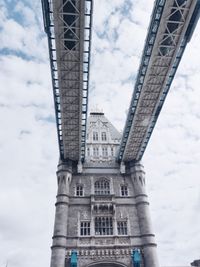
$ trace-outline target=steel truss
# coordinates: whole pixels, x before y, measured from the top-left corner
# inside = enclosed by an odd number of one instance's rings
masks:
[[[140,160],[142,157],[147,145],[168,92],[188,41],[189,41],[197,21],[199,17],[200,1],[194,0],[157,0],[155,3],[141,61],[131,102],[124,130],[119,153],[119,161],[127,161]]]
[[[44,21],[44,27],[48,37],[49,52],[55,108],[60,156],[63,161],[69,159],[76,161],[84,160],[85,149],[87,113],[90,58],[91,36],[92,12],[92,0],[42,0],[42,4]]]

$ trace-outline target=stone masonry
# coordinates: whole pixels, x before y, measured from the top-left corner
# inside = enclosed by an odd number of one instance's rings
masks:
[[[107,119],[102,112],[92,112],[88,120],[86,154],[86,158],[81,168],[77,168],[77,163],[70,161],[60,162],[58,166],[57,176],[58,182],[58,189],[52,250],[51,267],[66,267],[70,266],[70,257],[72,250],[76,250],[78,254],[78,267],[96,266],[94,267],[107,266],[113,267],[122,266],[132,266],[131,257],[131,253],[134,248],[141,248],[142,256],[142,265],[146,267],[158,267],[156,251],[156,245],[150,219],[149,210],[149,204],[145,188],[145,174],[142,166],[140,162],[131,162],[121,165],[116,161],[116,157],[120,143],[121,135]]]

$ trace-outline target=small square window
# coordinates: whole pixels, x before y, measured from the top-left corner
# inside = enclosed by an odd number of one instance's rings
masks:
[[[121,185],[121,196],[128,196],[128,189],[127,185]]]
[[[83,196],[83,186],[81,185],[77,185],[76,188],[76,196]]]

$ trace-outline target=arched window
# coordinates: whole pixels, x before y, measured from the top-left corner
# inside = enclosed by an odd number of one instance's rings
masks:
[[[93,132],[93,141],[98,141],[98,132]]]
[[[87,151],[87,156],[90,156],[90,148],[88,146]]]
[[[99,155],[99,151],[98,147],[93,147],[93,155],[94,157],[98,157]]]
[[[102,141],[106,141],[107,139],[106,132],[102,132],[101,135],[101,137]]]
[[[103,157],[107,157],[108,155],[108,151],[107,147],[102,147],[102,155]]]
[[[110,186],[109,181],[105,180],[106,179],[102,179],[95,182],[95,194],[98,195],[109,195],[110,193]]]

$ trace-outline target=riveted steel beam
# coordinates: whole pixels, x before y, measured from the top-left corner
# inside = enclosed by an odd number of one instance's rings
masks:
[[[145,150],[157,120],[170,87],[181,59],[187,43],[190,39],[199,17],[200,4],[200,0],[157,0],[155,3],[148,32],[136,81],[124,130],[121,144],[119,152],[119,161],[137,161],[141,159]]]
[[[93,4],[92,0],[42,0],[43,15],[45,32],[47,33],[48,39],[50,61],[54,99],[58,138],[60,154],[60,159],[65,160],[69,159],[76,161],[84,160],[85,153],[87,109],[88,97],[90,58],[91,39],[92,13]]]

